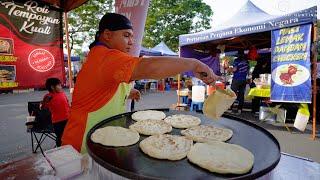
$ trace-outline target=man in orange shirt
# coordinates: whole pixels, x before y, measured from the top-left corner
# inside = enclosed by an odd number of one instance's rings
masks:
[[[85,141],[87,132],[95,125],[105,119],[125,112],[125,104],[128,96],[134,97],[134,94],[130,94],[130,87],[129,83],[134,80],[147,79],[163,79],[187,71],[193,71],[196,76],[208,84],[212,83],[219,78],[213,72],[208,66],[195,59],[170,57],[157,57],[143,58],[133,57],[128,54],[133,44],[133,34],[131,22],[126,17],[119,14],[112,13],[108,13],[100,19],[99,28],[94,41],[90,46],[90,50],[86,62],[83,66],[77,77],[77,82],[73,94],[70,116],[63,135],[62,144],[70,144],[79,151],[85,154],[86,150]],[[204,72],[208,75],[202,78],[199,72]]]

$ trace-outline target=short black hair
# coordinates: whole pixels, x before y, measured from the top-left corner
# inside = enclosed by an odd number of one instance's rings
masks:
[[[111,30],[109,31],[114,31],[126,29],[132,29],[132,25],[130,20],[125,16],[120,14],[114,13],[106,13],[101,19],[99,23],[99,32],[101,33],[106,29]]]
[[[52,92],[52,88],[50,87],[54,86],[54,87],[62,83],[61,82],[58,78],[48,78],[46,81],[45,85],[47,90],[50,92]]]

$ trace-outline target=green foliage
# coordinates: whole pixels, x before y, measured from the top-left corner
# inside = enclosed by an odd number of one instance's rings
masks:
[[[96,32],[98,28],[98,24],[101,17],[106,13],[112,11],[113,7],[113,0],[89,0],[88,2],[76,9],[68,13],[69,27],[69,31],[70,47],[73,54],[77,55],[81,55],[81,48],[84,41],[89,43],[93,41]]]
[[[210,22],[212,14],[213,14],[211,8],[200,0],[151,0],[148,12],[148,16],[147,18],[143,45],[147,47],[153,47],[163,40],[170,48],[176,51],[178,48],[178,39],[179,35],[199,31],[210,28]],[[73,55],[81,55],[81,49],[84,42],[88,43],[93,42],[100,18],[107,12],[111,12],[113,10],[114,0],[89,0],[86,4],[68,13],[69,19],[69,31],[70,47]]]
[[[213,14],[211,8],[200,0],[152,0],[150,3],[147,17],[144,37],[143,42],[144,47],[153,47],[162,41],[163,41],[173,50],[177,51],[178,47],[178,41],[179,35],[188,33],[193,32],[198,32],[210,28],[210,21]]]

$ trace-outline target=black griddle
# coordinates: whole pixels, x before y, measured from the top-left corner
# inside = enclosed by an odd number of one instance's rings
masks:
[[[183,180],[192,179],[196,180],[205,179],[255,179],[271,171],[278,163],[280,159],[280,147],[278,142],[273,135],[264,129],[254,124],[244,120],[229,116],[224,116],[218,121],[214,121],[207,118],[202,114],[193,112],[179,111],[174,111],[166,109],[157,109],[166,113],[167,116],[175,114],[189,114],[201,118],[201,124],[206,125],[212,125],[232,129],[233,135],[231,139],[226,142],[243,146],[254,154],[254,165],[252,169],[249,173],[241,175],[235,175],[231,174],[225,175],[216,173],[212,173],[189,162],[187,158],[177,161],[161,160],[150,157],[144,154],[139,147],[139,142],[148,136],[140,135],[140,141],[134,145],[123,147],[110,147],[95,143],[90,138],[92,133],[97,129],[107,126],[119,126],[128,128],[132,124],[135,122],[131,117],[131,113],[124,113],[107,119],[94,126],[89,132],[86,140],[88,153],[96,162],[110,171],[117,174],[130,179],[179,179]],[[173,130],[170,134],[180,135],[180,129],[173,128]]]

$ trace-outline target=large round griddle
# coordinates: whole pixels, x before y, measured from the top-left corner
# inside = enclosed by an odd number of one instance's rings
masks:
[[[173,111],[166,109],[161,109],[167,116],[175,114],[189,114],[201,118],[201,124],[213,125],[215,126],[228,128],[233,130],[233,135],[231,139],[226,142],[241,145],[253,153],[255,158],[253,168],[249,173],[241,175],[224,175],[210,172],[190,163],[187,158],[178,161],[160,160],[152,158],[144,154],[139,148],[139,142],[148,136],[140,135],[140,141],[134,145],[126,147],[110,147],[92,142],[91,135],[95,130],[107,126],[115,126],[128,127],[136,121],[131,119],[131,113],[127,113],[115,116],[107,119],[94,126],[89,132],[87,136],[87,149],[89,154],[95,161],[108,170],[127,178],[134,179],[181,179],[185,180],[190,179],[221,179],[225,178],[232,179],[255,179],[271,171],[278,163],[280,159],[280,147],[278,142],[269,132],[254,124],[243,120],[224,116],[218,121],[214,121],[206,118],[204,114],[180,111]],[[180,129],[173,128],[173,131],[169,134],[175,134],[180,135]]]

